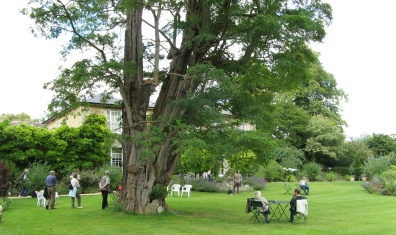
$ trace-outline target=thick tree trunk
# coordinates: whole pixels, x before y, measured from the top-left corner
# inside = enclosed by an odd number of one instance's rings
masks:
[[[125,62],[128,63],[124,72],[123,112],[123,134],[126,136],[134,136],[146,130],[146,114],[152,89],[149,85],[145,84],[143,78],[143,50],[141,30],[142,14],[142,10],[139,9],[127,15],[127,27],[125,37]],[[121,200],[124,204],[125,210],[132,211],[139,213],[144,213],[144,209],[149,199],[149,194],[155,179],[150,162],[146,162],[142,161],[140,151],[142,147],[137,143],[127,137],[123,144],[124,157],[123,158],[124,163],[123,180],[123,192],[121,196]]]
[[[174,153],[174,147],[171,142],[179,130],[175,129],[169,129],[163,128],[162,132],[164,135],[163,139],[155,158],[149,158],[143,159],[141,155],[141,151],[144,147],[134,140],[126,140],[123,145],[124,155],[123,192],[121,196],[121,200],[124,204],[124,209],[138,213],[148,213],[147,207],[150,202],[150,194],[154,186],[160,186],[165,189],[169,183],[176,166],[179,156]],[[128,25],[126,32],[125,45],[125,62],[136,62],[135,66],[124,74],[125,92],[123,111],[123,123],[124,127],[123,131],[126,136],[134,136],[142,133],[146,131],[146,113],[149,102],[149,98],[152,91],[151,84],[144,82],[143,77],[141,23],[142,11],[137,9],[134,13],[129,15],[127,19]],[[173,57],[168,74],[162,85],[162,87],[153,112],[153,121],[160,117],[162,122],[153,122],[151,125],[162,127],[172,123],[176,118],[181,117],[186,111],[173,105],[173,102],[184,98],[196,89],[196,85],[193,78],[189,78],[185,77],[188,65],[191,61],[191,58],[197,59],[198,58],[194,53],[194,47],[186,46],[192,43],[193,38],[198,34],[198,29],[191,30],[184,34],[181,48],[179,53]],[[191,11],[187,14],[202,14],[199,1],[189,1]],[[167,208],[164,198],[159,198],[159,206]]]

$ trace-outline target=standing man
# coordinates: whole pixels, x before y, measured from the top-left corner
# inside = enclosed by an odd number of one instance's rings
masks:
[[[19,179],[21,184],[22,184],[22,187],[20,192],[19,197],[25,196],[29,196],[28,191],[28,187],[27,189],[26,183],[28,179],[27,177],[28,169],[24,169],[24,170],[21,175]]]
[[[110,176],[110,171],[106,169],[105,174],[102,178],[99,187],[100,185],[100,190],[102,194],[102,209],[105,209],[108,205],[107,197],[108,199],[108,194],[110,191],[110,179],[109,174]]]
[[[240,192],[240,187],[242,180],[242,176],[239,172],[238,170],[237,170],[234,176],[234,182],[233,191],[231,195],[233,195],[235,192],[235,188],[237,188],[237,192],[238,196]]]
[[[46,184],[48,192],[48,200],[46,200],[46,207],[47,211],[50,203],[51,205],[51,209],[55,209],[55,200],[56,188],[57,180],[55,176],[55,172],[52,170],[51,170],[49,175],[46,178]]]

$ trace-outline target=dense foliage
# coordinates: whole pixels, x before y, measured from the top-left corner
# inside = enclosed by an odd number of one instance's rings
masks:
[[[19,169],[27,168],[30,163],[37,162],[46,163],[52,166],[54,170],[62,169],[66,167],[83,168],[93,168],[104,164],[110,161],[109,151],[112,141],[110,131],[106,124],[106,118],[94,114],[87,117],[82,126],[77,128],[73,128],[66,126],[61,126],[53,131],[42,128],[35,127],[24,123],[14,126],[7,120],[0,122],[0,154],[4,160],[11,162],[16,165]]]
[[[391,171],[389,170],[384,172],[380,175],[379,176],[374,178],[370,181],[364,184],[363,185],[363,186],[369,193],[385,195],[396,196],[396,172],[395,170]]]
[[[0,197],[4,197],[8,196],[9,182],[9,174],[10,168],[6,165],[4,161],[0,161]]]
[[[275,156],[276,147],[283,146],[284,142],[308,153],[310,161],[319,160],[326,165],[329,159],[334,159],[334,149],[341,144],[343,122],[339,115],[339,101],[344,98],[343,92],[337,88],[334,78],[323,70],[316,53],[309,48],[310,42],[321,42],[325,36],[325,26],[331,23],[332,17],[330,5],[319,0],[299,1],[278,0],[250,1],[200,1],[192,0],[180,1],[102,0],[66,1],[32,0],[24,13],[34,20],[33,32],[48,38],[56,38],[66,35],[69,40],[62,52],[65,56],[75,50],[92,52],[69,68],[63,68],[59,77],[44,86],[56,93],[49,107],[53,115],[63,115],[100,90],[106,99],[113,93],[121,94],[123,111],[124,189],[129,191],[121,197],[127,210],[143,213],[153,187],[168,185],[181,156],[180,172],[185,172],[187,166],[192,166],[194,172],[217,167],[225,158],[233,170],[238,169],[247,174],[256,171],[252,167],[270,162]],[[317,117],[325,117],[330,139],[322,139],[326,134],[314,130]],[[155,90],[159,91],[152,115],[147,116],[150,97]],[[194,158],[201,157],[203,152],[214,159],[199,165]],[[285,109],[284,102],[289,102],[298,113],[296,117]],[[298,153],[289,163],[300,164]],[[282,113],[287,113],[280,122],[275,119]],[[248,125],[254,127],[250,131],[242,127]],[[70,154],[73,159],[78,154]]]

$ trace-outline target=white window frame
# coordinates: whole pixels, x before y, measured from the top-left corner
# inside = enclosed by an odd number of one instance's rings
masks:
[[[120,110],[107,110],[107,125],[113,133],[121,134],[122,132],[121,120],[122,116],[122,111]]]
[[[111,148],[111,160],[110,164],[118,167],[122,169],[123,167],[123,152],[122,148]]]

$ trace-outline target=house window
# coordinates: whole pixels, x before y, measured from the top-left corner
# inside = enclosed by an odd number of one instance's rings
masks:
[[[112,165],[122,168],[122,162],[123,164],[122,157],[122,148],[112,148],[111,151],[111,165]]]
[[[121,122],[121,110],[107,110],[107,125],[113,133],[117,133],[120,134],[122,133]]]

